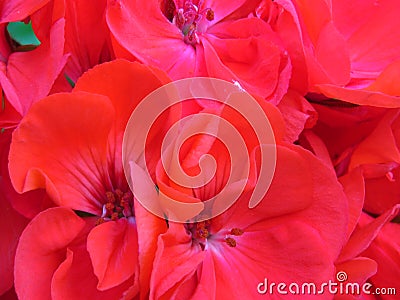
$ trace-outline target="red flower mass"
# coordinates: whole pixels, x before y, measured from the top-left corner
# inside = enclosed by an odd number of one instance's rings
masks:
[[[0,299],[390,299],[398,299],[400,294],[400,81],[400,7],[396,0],[274,0],[156,0],[142,1],[8,0],[0,2]],[[267,183],[255,206],[252,199],[259,191],[260,183]],[[274,176],[269,180],[263,171],[266,165]],[[222,81],[229,88],[217,90]],[[185,91],[181,79],[189,80]]]

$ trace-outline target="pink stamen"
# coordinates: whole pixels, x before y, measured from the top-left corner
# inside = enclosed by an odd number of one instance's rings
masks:
[[[203,5],[203,1],[199,1],[198,6],[194,5],[191,0],[186,0],[183,7],[178,9],[172,22],[181,30],[184,37],[184,41],[188,44],[194,45],[200,42],[199,34],[203,33],[205,27],[204,24],[205,21],[210,21],[214,20],[214,13],[211,8],[206,8],[202,10],[198,9]]]

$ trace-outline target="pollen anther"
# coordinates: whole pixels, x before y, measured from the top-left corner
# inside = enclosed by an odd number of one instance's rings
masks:
[[[229,245],[228,246],[232,247],[236,247],[236,240],[230,237],[226,237],[228,238],[225,238],[225,242]]]

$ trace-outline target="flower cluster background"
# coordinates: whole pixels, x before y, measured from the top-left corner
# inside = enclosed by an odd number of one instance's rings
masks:
[[[398,0],[21,0],[1,0],[0,10],[0,299],[367,299],[400,299],[400,4]],[[226,81],[249,94],[258,105],[259,111],[249,111],[254,116],[260,113],[268,119],[274,139],[273,145],[260,143],[257,133],[261,125],[228,105],[207,99],[194,98],[171,106],[153,121],[142,149],[136,136],[129,137],[138,159],[125,164],[123,158],[124,136],[130,116],[150,93],[174,81],[194,77],[214,78]],[[223,122],[202,115],[214,116],[231,124],[242,138],[248,173],[243,175],[242,164],[232,161],[229,146],[218,138]],[[262,171],[262,149],[274,149],[275,160],[274,175],[260,202],[249,208],[249,201],[259,182],[269,181]],[[350,282],[369,288],[362,291],[296,292],[295,286],[313,282],[318,288],[329,282],[336,284]],[[200,207],[197,215],[167,207],[166,198]],[[219,215],[209,217],[218,207],[221,193],[228,198],[239,191],[238,199]],[[201,178],[203,185],[187,186],[169,178],[173,174]],[[140,202],[129,180],[134,180],[142,197],[165,215],[156,215]],[[271,286],[267,282],[286,287],[286,294]],[[206,210],[204,205],[210,198],[218,199]],[[176,124],[180,124],[175,135],[167,132]],[[231,173],[239,174],[240,180],[230,181]],[[154,108],[164,105],[161,100],[152,104]],[[213,166],[209,165],[205,157],[213,157]],[[187,222],[174,222],[176,218],[187,218]],[[138,134],[143,130],[139,121],[136,126]],[[187,132],[199,132],[184,139]]]

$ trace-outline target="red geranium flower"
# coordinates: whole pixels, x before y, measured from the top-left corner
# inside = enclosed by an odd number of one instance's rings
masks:
[[[400,237],[399,233],[400,227],[399,223],[387,223],[382,228],[375,240],[371,244],[362,254],[362,255],[370,258],[376,261],[378,265],[378,272],[369,280],[373,285],[374,287],[383,288],[395,288],[397,294],[400,289],[400,281],[397,279],[400,278]],[[374,219],[364,213],[360,221],[360,226],[367,226],[368,223],[374,221]],[[396,299],[399,295],[391,295],[383,296],[383,299]]]
[[[350,6],[349,1],[341,0],[331,1],[313,1],[312,5],[307,1],[299,1],[298,7],[299,13],[304,23],[304,31],[308,36],[309,40],[306,44],[306,53],[310,82],[310,91],[324,94],[325,96],[357,104],[384,107],[399,107],[399,101],[400,91],[397,84],[400,61],[400,35],[397,29],[400,25],[398,16],[400,12],[398,2],[394,0],[383,1],[365,0],[352,1]]]
[[[400,125],[399,110],[389,110],[382,118],[371,133],[359,143],[354,145],[354,150],[352,151],[348,161],[348,170],[350,171],[358,167],[362,168],[365,181],[365,198],[364,209],[369,212],[376,214],[381,214],[395,205],[400,203],[399,197],[400,193],[399,191],[400,161],[400,140],[399,136]],[[346,162],[343,162],[346,168]]]
[[[285,144],[281,142],[283,130],[282,120],[275,118],[273,123],[278,142],[276,171],[270,188],[260,204],[252,209],[248,208],[249,194],[252,190],[253,177],[250,177],[250,183],[236,203],[224,213],[209,220],[182,224],[170,222],[167,232],[159,236],[151,280],[150,299],[182,298],[187,299],[236,299],[266,297],[257,293],[257,285],[266,278],[271,282],[298,282],[321,282],[334,278],[334,263],[344,242],[348,215],[342,213],[347,210],[347,201],[332,169],[325,165],[309,152],[299,147]],[[188,174],[195,175],[198,171],[198,166],[194,162],[204,154],[210,154],[214,156],[218,168],[212,180],[202,187],[192,189],[183,187],[168,179],[165,173],[157,170],[157,183],[161,192],[181,201],[192,202],[202,202],[219,193],[228,180],[229,158],[226,150],[217,140],[199,135],[185,142],[180,157],[182,169]],[[257,149],[256,144],[248,130],[241,128],[248,150],[252,152]],[[243,125],[234,115],[223,111],[215,114],[227,117],[231,124]],[[276,114],[276,109],[271,106],[264,106],[269,117]],[[233,184],[229,189],[236,190]]]
[[[4,8],[10,15],[2,16],[0,35],[1,44],[0,49],[0,83],[6,99],[6,107],[12,106],[10,114],[2,117],[1,123],[8,125],[11,123],[18,123],[21,117],[25,115],[30,106],[36,101],[48,95],[55,81],[65,64],[67,58],[64,54],[64,20],[59,16],[53,19],[52,16],[40,14],[42,10],[34,10],[40,8],[48,1],[32,1],[22,4],[21,1],[8,1]],[[18,21],[22,21],[26,19],[32,20],[32,26],[41,44],[31,51],[23,52],[15,49],[14,42],[8,42],[6,36],[7,32],[6,28],[7,22]]]
[[[122,167],[121,150],[123,133],[130,114],[143,97],[166,82],[166,76],[162,73],[139,64],[119,60],[98,66],[81,77],[72,93],[55,94],[40,101],[33,106],[14,132],[10,153],[10,175],[17,192],[23,192],[44,187],[56,204],[70,209],[50,209],[33,220],[22,237],[18,250],[16,263],[16,292],[22,298],[46,297],[52,294],[62,297],[77,296],[85,292],[80,289],[72,290],[67,287],[78,285],[83,269],[91,270],[92,264],[94,276],[88,274],[88,295],[96,294],[94,274],[98,279],[97,290],[104,291],[112,289],[120,295],[128,286],[134,284],[131,292],[135,294],[138,290],[138,281],[146,281],[146,268],[150,267],[152,235],[147,234],[164,227],[165,222],[134,209],[134,200],[126,181]],[[138,216],[146,216],[140,232],[147,233],[138,240],[136,216]],[[85,222],[75,215],[71,209],[93,215]],[[138,265],[143,265],[144,274],[139,280]],[[31,251],[37,241],[42,241],[37,251]],[[41,257],[42,253],[53,252],[51,257]],[[44,230],[50,238],[42,240]],[[37,272],[45,272],[46,276],[36,276]],[[45,220],[53,217],[55,224]],[[138,246],[142,253],[139,257]],[[67,219],[65,224],[62,215]],[[163,122],[169,122],[167,117]],[[65,279],[59,280],[59,275]],[[157,143],[156,137],[152,142]]]
[[[120,0],[122,1],[110,1],[107,12],[107,21],[115,40],[115,49],[117,56],[126,57],[127,51],[137,59],[147,64],[158,67],[164,70],[174,79],[196,76],[207,76],[221,78],[230,81],[238,81],[247,91],[278,102],[287,90],[291,68],[288,57],[279,38],[266,23],[254,16],[256,6],[259,1],[213,1],[209,0],[193,1],[153,0],[144,2]]]
[[[0,296],[13,286],[14,264],[14,257],[19,238],[20,235],[27,224],[28,220],[13,209],[8,200],[4,197],[3,193],[0,193],[0,227],[2,231],[0,243]]]

